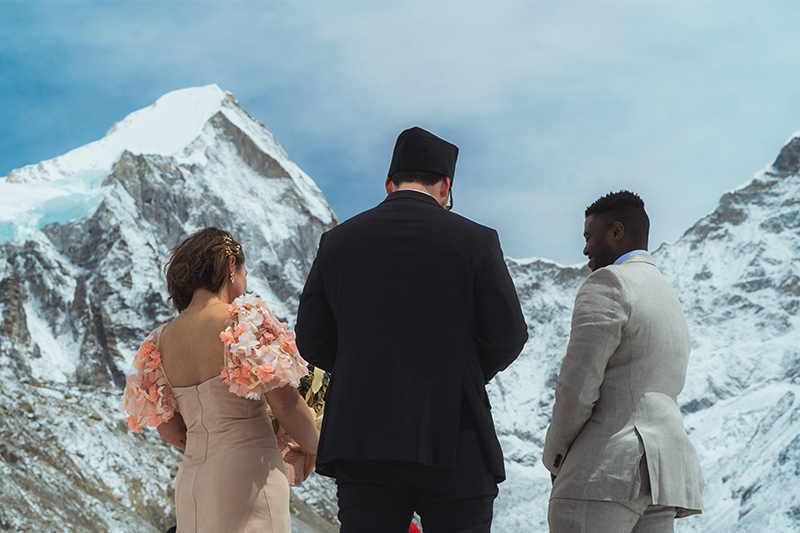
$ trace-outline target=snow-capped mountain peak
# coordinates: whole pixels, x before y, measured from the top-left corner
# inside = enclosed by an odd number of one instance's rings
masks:
[[[54,522],[64,531],[159,532],[174,524],[170,489],[179,457],[150,433],[131,435],[118,408],[121,380],[140,341],[153,327],[171,318],[162,272],[170,248],[190,233],[209,224],[228,229],[242,242],[247,258],[250,288],[266,299],[279,317],[293,322],[299,294],[321,233],[337,222],[318,187],[289,158],[266,126],[249,116],[230,94],[213,85],[173,92],[115,124],[102,139],[57,158],[14,171],[0,185],[0,355],[0,530],[49,530]],[[690,438],[698,450],[706,477],[705,514],[676,521],[676,531],[730,532],[798,531],[800,523],[800,266],[800,131],[789,138],[775,161],[742,186],[723,195],[717,208],[694,225],[676,242],[661,246],[652,256],[682,301],[693,342],[686,385],[679,399]],[[508,472],[495,506],[494,529],[506,533],[545,531],[550,477],[540,460],[544,437],[550,418],[559,368],[566,349],[575,294],[588,273],[586,265],[566,266],[541,259],[508,261],[531,335],[519,359],[490,383],[488,390]],[[316,525],[295,532],[333,531],[335,487],[321,477],[312,477],[293,499],[294,510]],[[308,511],[310,505],[329,522]]]
[[[321,233],[338,222],[318,187],[289,157],[265,125],[252,118],[230,94],[213,85],[172,92],[115,124],[102,139],[50,160],[13,171],[0,185],[0,317],[5,331],[0,337],[0,530],[49,530],[54,523],[59,531],[165,531],[174,521],[170,486],[179,457],[152,432],[137,436],[128,431],[118,408],[124,376],[142,339],[156,326],[175,316],[168,301],[163,271],[170,249],[192,232],[210,225],[230,230],[242,244],[247,260],[249,289],[264,297],[278,316],[291,321]],[[333,527],[305,508],[306,520],[322,522],[313,530],[326,531]],[[294,503],[295,513],[305,504]]]
[[[772,166],[774,172],[782,174],[797,174],[800,170],[800,131],[793,134],[785,144]]]
[[[37,239],[44,226],[89,218],[110,191],[114,183],[125,185],[127,181],[114,171],[122,159],[130,161],[140,156],[168,158],[171,165],[187,168],[218,168],[226,175],[241,169],[238,178],[248,192],[259,186],[247,177],[257,176],[288,179],[297,193],[303,196],[303,207],[314,217],[329,223],[334,219],[325,199],[312,180],[295,164],[264,124],[252,118],[231,93],[221,90],[216,84],[203,87],[184,89],[165,94],[150,106],[132,113],[112,126],[103,138],[58,157],[12,171],[0,185],[0,241]],[[219,184],[225,182],[209,171],[205,185],[216,193],[221,191]],[[220,139],[232,144],[233,150],[222,154],[218,148]],[[229,158],[234,158],[237,163],[231,165]]]
[[[201,132],[206,122],[218,112],[234,115],[243,111],[231,93],[223,91],[216,84],[203,87],[181,89],[164,95],[151,105],[132,113],[112,126],[101,139],[73,150],[64,155],[11,171],[5,180],[11,183],[24,183],[48,181],[70,178],[87,171],[108,172],[124,150],[135,154],[155,154],[167,156],[179,155]]]

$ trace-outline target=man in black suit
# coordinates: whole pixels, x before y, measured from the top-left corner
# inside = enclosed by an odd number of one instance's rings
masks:
[[[341,532],[406,533],[414,510],[421,516],[425,532],[489,532],[498,484],[505,476],[502,452],[494,429],[485,383],[515,360],[527,339],[527,330],[496,232],[453,213],[446,208],[459,148],[420,128],[410,128],[399,135],[385,185],[388,196],[380,205],[348,220],[324,234],[300,300],[296,328],[297,342],[304,359],[331,372],[317,460],[317,473],[337,478]]]

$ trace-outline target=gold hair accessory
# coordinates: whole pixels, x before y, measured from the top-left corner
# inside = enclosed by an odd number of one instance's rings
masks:
[[[234,252],[241,252],[241,245],[237,244],[234,247],[233,242],[229,236],[225,235],[224,237],[226,257],[234,255]],[[233,277],[233,274],[230,276]]]
[[[232,239],[226,235],[224,236],[225,250],[226,258],[230,256],[234,256],[234,252],[241,252],[241,245],[237,244],[234,246]],[[232,270],[229,278],[231,283],[235,282],[234,281],[234,271]]]

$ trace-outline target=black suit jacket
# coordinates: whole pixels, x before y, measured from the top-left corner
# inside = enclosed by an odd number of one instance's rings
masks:
[[[465,426],[463,411],[468,414],[482,444],[490,468],[500,482],[505,477],[502,452],[494,430],[485,383],[515,360],[527,339],[527,328],[495,231],[443,209],[431,196],[415,191],[398,191],[388,196],[380,205],[348,220],[324,234],[300,300],[296,327],[297,343],[303,357],[315,365],[332,372],[319,444],[317,472],[334,477],[336,460],[401,461],[453,470],[459,426]]]

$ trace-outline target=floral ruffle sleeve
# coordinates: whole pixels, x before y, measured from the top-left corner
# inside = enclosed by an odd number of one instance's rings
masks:
[[[177,404],[161,367],[161,356],[158,346],[158,341],[162,332],[168,324],[164,324],[155,330],[145,339],[137,352],[127,379],[123,401],[123,409],[128,414],[127,421],[130,429],[140,433],[145,426],[156,427],[162,423],[169,421],[177,410]]]
[[[288,329],[286,324],[279,322],[263,300],[251,293],[239,297],[230,304],[226,329],[219,335],[225,346],[225,362],[220,376],[229,387],[230,392],[251,399],[260,399],[262,393],[287,385],[298,387],[300,379],[308,373],[307,365],[298,352],[293,333]]]

